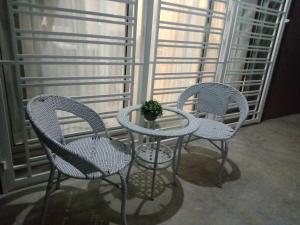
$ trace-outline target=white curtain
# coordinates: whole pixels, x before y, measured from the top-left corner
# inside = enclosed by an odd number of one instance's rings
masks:
[[[38,31],[71,33],[78,34],[104,35],[118,37],[125,37],[126,33],[125,25],[91,21],[45,16],[25,15],[21,15],[19,20],[20,24],[20,29],[24,29]],[[121,45],[111,45],[84,43],[67,42],[57,41],[32,41],[27,40],[22,42],[22,54],[32,54],[58,56],[80,56],[113,57],[125,57],[125,47]],[[64,77],[78,77],[93,76],[97,77],[106,76],[122,76],[124,73],[124,65],[80,65],[75,63],[71,65],[65,64],[51,65],[53,64],[29,65],[24,65],[24,77],[51,77],[55,78]],[[30,87],[26,88],[26,98],[29,99],[39,94],[53,94],[76,97],[88,96],[105,95],[118,93],[122,93],[124,88],[123,84],[111,84],[101,85],[97,84],[81,85],[59,85],[59,83],[78,82],[90,82],[94,79],[71,80],[67,79],[65,80],[59,80],[37,81],[43,83],[43,82],[56,83],[56,86]],[[126,16],[126,4],[117,2],[93,0],[35,0],[31,3],[55,7],[119,15]],[[100,102],[88,104],[88,106],[92,108],[97,112],[106,112],[119,110],[123,105],[123,101]],[[72,15],[109,20],[110,18],[92,15],[78,14],[70,12],[65,12],[49,10],[43,10],[32,8],[33,12],[53,13],[67,15]],[[62,127],[66,133],[72,133],[89,129],[85,123],[72,123]],[[86,40],[100,40],[95,38],[45,34],[33,34],[34,37],[53,38],[66,38]],[[105,124],[109,127],[117,125],[116,121],[112,119],[108,119]],[[64,59],[48,59],[38,58],[40,62],[52,60],[66,60]],[[58,116],[67,116],[70,114],[60,112]],[[89,59],[88,61],[100,62],[95,60]],[[103,40],[107,42],[112,40]]]
[[[183,72],[188,74],[192,72],[196,73],[200,71],[204,72],[203,78],[200,79],[203,82],[213,81],[215,75],[212,75],[216,70],[217,63],[213,64],[208,64],[204,63],[200,65],[201,58],[218,58],[219,53],[219,49],[209,49],[203,50],[202,48],[195,48],[163,47],[159,47],[157,53],[157,57],[179,57],[184,59],[178,59],[178,61],[182,61],[186,58],[194,58],[194,60],[185,60],[188,61],[194,61],[197,63],[191,64],[176,64],[176,60],[169,64],[157,64],[155,73],[178,73]],[[222,29],[224,25],[222,20],[213,18],[209,25],[207,16],[203,15],[188,14],[184,13],[164,10],[162,8],[160,16],[160,21],[164,21],[207,27],[211,27],[212,30],[220,28]],[[209,34],[206,32],[195,32],[165,29],[161,28],[159,31],[159,39],[193,42],[201,43],[208,42],[208,44],[221,44],[221,36],[216,34]],[[193,85],[199,81],[199,79],[191,78],[184,78],[182,79],[156,80],[153,88],[164,88],[187,87]],[[173,0],[167,2],[199,8],[205,15],[205,11],[210,9],[210,0],[193,0],[189,1],[179,0]],[[155,95],[154,98],[162,102],[173,102],[177,100],[179,94],[163,94],[161,95]],[[223,13],[225,10],[225,4],[216,2],[213,5],[213,10]],[[190,29],[200,29],[191,27]],[[202,46],[202,47],[207,46],[207,43]],[[190,11],[189,9],[185,9],[183,10]],[[197,45],[201,47],[201,44],[197,44]],[[182,45],[189,45],[183,43]]]

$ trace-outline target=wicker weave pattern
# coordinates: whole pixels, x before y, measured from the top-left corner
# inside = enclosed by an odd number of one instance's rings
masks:
[[[198,118],[197,121],[201,129],[196,130],[193,134],[195,136],[201,137],[206,139],[215,140],[225,140],[231,138],[235,130],[233,129],[229,126],[223,123],[217,121],[206,119]]]
[[[102,120],[98,115],[98,114],[86,106],[69,98],[60,96],[48,95],[41,95],[31,100],[28,109],[32,113],[31,116],[39,126],[41,129],[45,129],[49,130],[49,126],[51,126],[50,132],[52,132],[49,136],[60,142],[63,138],[55,112],[55,110],[60,110],[72,113],[81,118],[87,121],[92,128],[95,133],[106,131],[105,126]],[[45,117],[51,117],[51,123],[46,124],[42,122],[45,121]],[[46,125],[46,127],[42,126]]]
[[[192,135],[199,138],[203,138],[208,140],[216,147],[221,151],[221,162],[218,175],[217,185],[221,188],[223,181],[224,164],[227,158],[228,150],[228,140],[235,134],[247,117],[249,109],[247,101],[245,97],[237,90],[231,86],[219,83],[202,83],[190,87],[185,90],[179,97],[177,105],[179,109],[183,109],[184,103],[192,96],[197,96],[198,104],[197,103],[198,112],[202,112],[211,113],[222,117],[225,115],[228,108],[228,104],[232,102],[236,102],[239,109],[240,114],[239,119],[234,129],[227,125],[221,122],[215,121],[210,119],[206,119],[198,118],[197,121],[199,127],[193,134],[189,136],[188,140],[185,145],[186,147]],[[221,146],[218,146],[215,142],[220,140]],[[177,167],[178,169],[180,161],[178,162]],[[181,152],[179,148],[179,157]]]
[[[42,144],[45,148],[49,159],[51,160],[52,164],[47,186],[41,220],[41,224],[43,225],[46,219],[45,215],[47,210],[48,201],[53,183],[54,175],[54,171],[58,169],[58,175],[55,187],[59,188],[60,176],[61,173],[71,177],[83,179],[90,179],[101,178],[119,187],[119,185],[110,181],[105,177],[115,174],[119,175],[121,183],[121,192],[122,196],[121,209],[121,219],[123,225],[127,225],[126,215],[125,210],[126,206],[127,186],[123,170],[128,165],[132,166],[132,157],[127,147],[123,143],[111,139],[102,120],[95,111],[71,99],[65,97],[50,95],[41,95],[30,100],[27,106],[27,114],[30,121]],[[95,134],[93,137],[83,138],[72,142],[68,144],[65,143],[55,110],[60,110],[75,114],[77,116],[82,118],[88,122],[92,128]],[[98,133],[103,132],[105,137],[100,137]]]
[[[89,108],[71,99],[65,97],[48,95],[42,95],[34,98],[28,103],[27,112],[29,118],[39,138],[46,148],[47,150],[48,156],[54,165],[63,173],[70,176],[87,179],[104,176],[108,176],[116,172],[126,166],[129,162],[126,147],[120,143],[118,144],[107,137],[97,137],[80,139],[67,145],[64,144],[64,141],[55,110],[61,110],[69,112],[87,120],[96,134],[102,131],[108,136],[104,123],[97,113],[93,111]],[[119,154],[122,150],[123,154]],[[105,165],[110,162],[110,165]],[[121,156],[124,157],[120,160]],[[96,154],[93,156],[90,154]]]
[[[85,170],[84,173],[82,172],[71,164],[65,162],[62,158],[58,157],[54,157],[54,162],[57,168],[65,174],[71,177],[85,179],[91,179],[100,178],[103,176],[108,176],[116,173],[121,170],[125,167],[130,163],[131,156],[126,147],[122,142],[114,141],[104,137],[95,138],[87,137],[89,138],[80,139],[72,142],[67,145],[67,148],[71,150],[75,154],[86,156],[86,159],[91,162],[95,165],[97,165],[97,170],[93,171],[89,171]]]
[[[153,170],[152,178],[151,199],[153,199],[154,193],[154,187],[155,183],[156,171],[160,168],[165,168],[170,166],[170,160],[172,160],[171,164],[173,171],[173,180],[176,184],[176,161],[177,157],[176,153],[179,145],[181,148],[183,137],[192,133],[198,129],[199,125],[196,118],[192,115],[188,113],[178,109],[170,107],[163,106],[163,110],[169,111],[180,115],[184,118],[188,120],[188,124],[183,127],[167,130],[150,129],[143,127],[131,122],[130,117],[130,113],[141,108],[143,105],[137,105],[124,108],[118,113],[117,118],[118,122],[129,130],[132,145],[134,146],[135,142],[132,132],[149,136],[154,137],[156,143],[151,143],[143,144],[140,148],[144,150],[144,157],[137,156],[133,156],[133,160],[135,158],[140,162],[144,161],[144,163],[138,163],[145,168],[149,168]],[[165,155],[169,154],[167,148],[161,148],[161,139],[165,137],[179,137],[175,148],[172,157],[168,156],[164,159],[161,158]],[[168,158],[164,163],[158,163],[165,160],[167,158]],[[163,151],[163,154],[158,153]]]
[[[192,96],[196,95],[198,98],[198,112],[203,112],[215,114],[223,117],[226,113],[228,106],[229,102],[236,102],[239,109],[240,113],[239,119],[235,127],[234,131],[230,137],[233,136],[240,127],[247,117],[249,109],[247,101],[245,97],[236,89],[228,85],[223,84],[219,83],[202,83],[190,87],[185,90],[179,97],[177,106],[179,109],[183,109],[184,103]],[[201,123],[199,129],[204,129],[210,125],[207,121],[204,125],[202,120],[197,122]]]

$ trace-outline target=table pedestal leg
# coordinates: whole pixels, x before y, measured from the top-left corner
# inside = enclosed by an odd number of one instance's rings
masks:
[[[157,167],[158,157],[160,146],[160,138],[157,138],[157,143],[155,153],[155,158],[153,172],[152,182],[151,193],[151,200],[153,200],[154,190],[155,180]]]

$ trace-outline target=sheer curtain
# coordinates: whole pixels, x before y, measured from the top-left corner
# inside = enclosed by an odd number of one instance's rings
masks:
[[[163,40],[169,40],[169,44],[178,45],[170,47],[158,47],[156,56],[157,58],[155,73],[162,77],[166,73],[180,73],[185,73],[177,76],[177,79],[154,80],[153,89],[168,88],[184,88],[195,84],[199,82],[206,82],[213,81],[215,76],[222,38],[222,31],[224,27],[224,19],[215,18],[212,16],[223,17],[226,11],[226,5],[222,2],[217,2],[206,0],[194,0],[188,1],[180,0],[164,1],[193,8],[181,8],[186,12],[190,12],[190,14],[182,12],[180,7],[176,7],[176,11],[169,11],[162,7],[160,17],[160,21],[164,27],[165,24],[172,29],[159,28],[159,34],[158,39]],[[178,93],[166,94],[154,95],[153,98],[165,103],[177,101]],[[173,59],[168,61],[171,63],[160,63],[164,57],[172,57]],[[177,30],[177,28],[191,29],[195,31],[181,30]],[[171,25],[167,22],[178,23],[177,25]],[[197,78],[187,77],[190,75],[195,76],[198,74]],[[182,41],[176,43],[171,41]]]
[[[22,40],[21,46],[23,55],[35,55],[40,64],[25,64],[23,72],[23,76],[27,78],[35,78],[30,82],[37,85],[28,86],[24,91],[25,98],[29,99],[39,94],[54,94],[73,97],[77,98],[99,113],[104,113],[119,110],[123,105],[123,101],[103,101],[103,95],[119,94],[124,92],[124,84],[96,84],[92,83],[95,77],[108,77],[107,81],[112,76],[120,76],[124,75],[124,65],[99,65],[100,59],[93,59],[87,57],[125,57],[125,45],[111,45],[92,43],[76,43],[76,41],[59,41],[62,39],[96,41],[100,39],[91,35],[103,35],[117,37],[126,37],[126,26],[122,24],[108,23],[100,21],[90,21],[73,18],[63,18],[58,15],[92,18],[103,20],[109,19],[101,16],[55,10],[40,9],[33,7],[30,11],[56,14],[53,16],[41,16],[37,15],[21,14],[19,18],[19,25],[20,29],[35,31],[42,31],[46,33],[35,33],[31,36],[37,38],[41,37],[53,39],[48,41],[30,40]],[[34,0],[30,2],[39,5],[99,13],[106,13],[126,16],[126,4],[117,2],[93,0]],[[63,126],[65,133],[75,133],[89,128],[85,123],[77,122],[66,113],[59,112],[59,116],[64,118],[67,124]],[[73,61],[78,62],[71,64],[44,64],[45,61]],[[107,119],[106,122],[109,127],[118,125],[114,119]],[[95,64],[79,64],[86,61],[95,62]],[[75,34],[90,35],[90,37],[80,37]],[[120,21],[119,19],[109,18],[110,20]],[[94,97],[102,95],[101,100]],[[113,41],[108,39],[103,39],[103,41]],[[71,57],[83,57],[75,59]],[[57,41],[52,40],[57,37]],[[47,78],[45,79],[35,79],[37,78]]]

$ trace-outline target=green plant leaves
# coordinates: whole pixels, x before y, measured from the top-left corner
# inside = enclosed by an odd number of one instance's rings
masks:
[[[143,105],[141,109],[142,113],[142,114],[146,115],[144,114],[151,114],[153,116],[161,116],[163,112],[162,105],[161,107],[160,103],[154,100],[148,100],[150,101],[145,101],[145,103]]]

